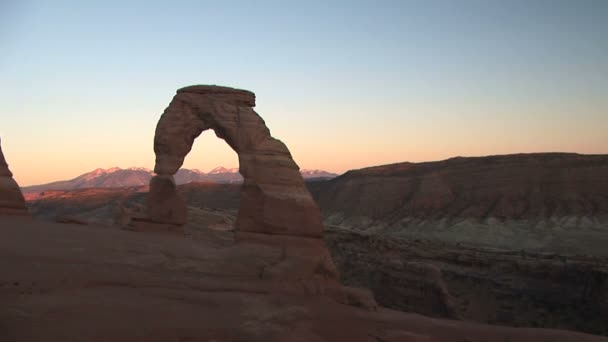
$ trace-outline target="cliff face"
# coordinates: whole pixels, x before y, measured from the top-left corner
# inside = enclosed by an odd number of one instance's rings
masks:
[[[582,217],[608,213],[608,155],[585,155],[558,153],[539,153],[467,158],[459,157],[437,162],[417,163],[404,163],[380,166],[351,171],[328,182],[317,194],[317,199],[326,213],[341,212],[348,216],[359,215],[389,221],[396,221],[405,217],[428,219],[450,219],[467,218],[482,219],[493,217],[500,219],[515,219],[560,216],[573,216]]]
[[[404,239],[356,232],[350,230],[333,228],[328,230],[325,238],[346,285],[370,288],[379,304],[399,310],[418,312],[426,315],[503,325],[553,328],[575,330],[608,335],[608,259],[586,256],[566,256],[554,254],[498,250],[460,246],[433,241]]]
[[[332,180],[310,184],[311,190],[322,208],[327,224],[343,226],[353,229],[371,231],[423,238],[437,238],[444,241],[504,248],[575,253],[589,250],[587,245],[567,242],[560,238],[575,239],[579,233],[593,245],[593,252],[601,253],[605,248],[597,244],[596,237],[605,242],[605,231],[608,221],[608,155],[584,155],[560,153],[541,153],[467,158],[459,157],[437,162],[393,164],[351,171]]]
[[[574,329],[607,335],[608,309],[608,170],[608,156],[553,153],[467,158],[455,158],[443,161],[416,164],[404,163],[355,170],[329,181],[310,183],[309,187],[322,208],[328,230],[325,236],[345,284],[370,288],[381,305],[407,311],[414,311],[434,316],[457,318],[506,325]]]

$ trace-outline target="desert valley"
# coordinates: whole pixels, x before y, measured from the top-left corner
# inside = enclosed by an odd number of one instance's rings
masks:
[[[151,1],[1,0],[0,13],[0,342],[608,342],[608,0],[497,0]]]
[[[600,341],[608,332],[608,256],[604,247],[608,242],[608,156],[558,153],[525,154],[451,159],[438,162],[394,164],[349,171],[339,176],[322,171],[300,173],[284,144],[271,137],[261,118],[251,109],[256,98],[250,92],[212,86],[196,86],[180,89],[159,121],[155,136],[156,166],[154,172],[140,168],[96,170],[71,180],[19,189],[3,158],[1,195],[3,280],[0,289],[5,306],[0,310],[2,329],[11,341],[39,340],[160,341],[331,341]],[[241,179],[230,169],[207,173],[179,169],[195,138],[205,129],[212,129],[239,154]],[[196,173],[204,182],[175,179]]]
[[[563,328],[605,334],[608,264],[606,227],[608,223],[608,156],[556,154],[528,154],[455,159],[425,164],[405,163],[352,171],[332,179],[310,179],[306,184],[324,214],[325,237],[343,280],[350,285],[371,289],[379,303],[390,308],[435,316],[514,326]],[[127,226],[130,215],[144,211],[148,186],[129,186],[46,191],[24,191],[32,215],[43,220],[108,226]],[[193,182],[177,186],[179,191],[188,204],[189,228],[194,235],[211,231],[216,233],[233,230],[239,206],[240,185],[220,182]]]

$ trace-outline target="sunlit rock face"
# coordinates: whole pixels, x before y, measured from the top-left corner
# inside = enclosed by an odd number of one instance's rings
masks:
[[[159,120],[155,133],[154,148],[156,155],[155,171],[157,175],[151,182],[148,217],[156,222],[181,224],[185,223],[183,215],[185,204],[174,198],[175,188],[170,185],[173,176],[182,165],[185,157],[191,150],[194,140],[205,130],[212,129],[218,137],[226,141],[238,155],[240,166],[239,170],[244,178],[239,215],[235,224],[238,231],[285,235],[313,237],[320,237],[323,230],[320,211],[306,188],[298,167],[284,143],[272,137],[264,121],[253,109],[255,105],[255,95],[249,91],[217,86],[190,86],[178,90],[172,101]]]
[[[1,143],[0,146],[0,215],[29,215],[26,207],[24,198],[17,183],[13,178],[13,175],[9,169],[1,148]]]

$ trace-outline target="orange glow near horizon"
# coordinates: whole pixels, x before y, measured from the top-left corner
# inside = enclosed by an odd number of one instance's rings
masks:
[[[288,145],[296,162],[303,169],[320,169],[340,174],[351,169],[402,162],[420,162],[441,160],[458,156],[478,156],[500,154],[546,152],[573,152],[587,154],[604,154],[608,149],[601,137],[580,142],[570,141],[557,137],[526,147],[527,139],[506,142],[498,140],[493,141],[486,136],[479,135],[479,140],[469,141],[452,136],[452,141],[446,141],[431,137],[411,136],[412,140],[391,141],[390,137],[383,137],[387,140],[356,139],[329,141],[320,139],[309,141],[281,139]],[[90,145],[72,145],[69,149],[61,142],[36,147],[32,146],[20,150],[7,138],[2,141],[5,155],[10,168],[19,184],[25,186],[70,179],[99,168],[122,167],[145,167],[153,170],[154,156],[151,144],[146,145],[140,142],[128,149],[113,150],[111,145],[97,144],[93,150]],[[216,137],[212,131],[206,131],[196,140],[191,151],[186,158],[183,167],[207,172],[217,166],[238,167],[238,155],[222,140]]]
[[[379,107],[373,107],[364,99],[356,106],[352,105],[344,108],[325,102],[292,108],[284,101],[263,100],[260,96],[256,110],[265,120],[273,135],[287,145],[300,168],[324,170],[340,174],[348,170],[391,163],[433,161],[459,156],[477,156],[501,154],[543,152],[573,152],[587,154],[608,154],[608,140],[604,129],[608,126],[608,115],[602,114],[608,103],[599,102],[589,103],[584,107],[562,107],[551,112],[538,112],[536,106],[509,108],[519,115],[510,114],[506,109],[494,109],[461,104],[462,108],[451,102],[424,103],[413,101],[407,107],[402,100]],[[155,114],[167,99],[163,98],[128,114],[118,114],[111,120],[95,121],[102,114],[93,112],[89,117],[78,117],[52,130],[46,128],[56,124],[54,112],[50,111],[32,127],[27,115],[16,117],[11,129],[1,132],[3,150],[17,181],[24,186],[70,179],[99,168],[122,167],[144,167],[152,169],[154,165],[153,143],[155,126],[160,114]],[[238,155],[211,131],[205,131],[195,142],[192,150],[185,160],[183,167],[208,171],[218,166],[238,167]],[[367,114],[376,110],[384,116]],[[571,111],[578,110],[581,115],[573,115]]]
[[[256,110],[265,121],[273,136],[285,142],[299,167],[342,173],[351,169],[390,163],[432,161],[453,157],[538,152],[608,153],[608,45],[606,41],[608,1],[515,2],[511,1],[466,2],[456,5],[451,1],[393,1],[380,5],[372,1],[351,2],[347,7],[338,2],[278,2],[271,4],[193,1],[177,6],[167,1],[141,4],[125,2],[61,2],[34,0],[9,2],[0,8],[2,55],[0,62],[0,135],[9,166],[22,186],[69,179],[98,168],[154,167],[153,141],[156,123],[178,88],[196,84],[214,84],[250,90],[256,94]],[[217,166],[237,167],[237,154],[208,131],[199,138],[183,166],[207,171]],[[221,34],[210,28],[221,27]]]

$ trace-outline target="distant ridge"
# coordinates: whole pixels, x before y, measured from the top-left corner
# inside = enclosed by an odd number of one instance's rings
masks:
[[[147,185],[154,174],[152,170],[141,167],[132,167],[124,169],[117,167],[113,167],[108,169],[99,168],[69,180],[58,181],[39,185],[27,186],[21,188],[24,193],[32,193],[53,190],[71,190],[89,188],[112,188],[138,186],[143,186]],[[206,173],[197,169],[180,169],[175,176],[175,180],[178,185],[194,182],[209,182],[223,184],[232,184],[242,182],[242,177],[239,172],[239,168],[228,168],[219,166]],[[306,179],[328,179],[338,176],[336,174],[321,170],[315,170],[301,169],[302,176]]]
[[[560,217],[595,217],[599,215],[608,215],[608,155],[585,155],[573,153],[529,153],[525,154],[497,155],[478,157],[457,157],[435,162],[412,163],[408,162],[369,167],[350,171],[323,184],[314,185],[311,191],[326,215],[334,215],[348,217],[366,217],[361,222],[381,222],[388,226],[401,224],[407,220],[487,219],[491,217],[503,220]]]

